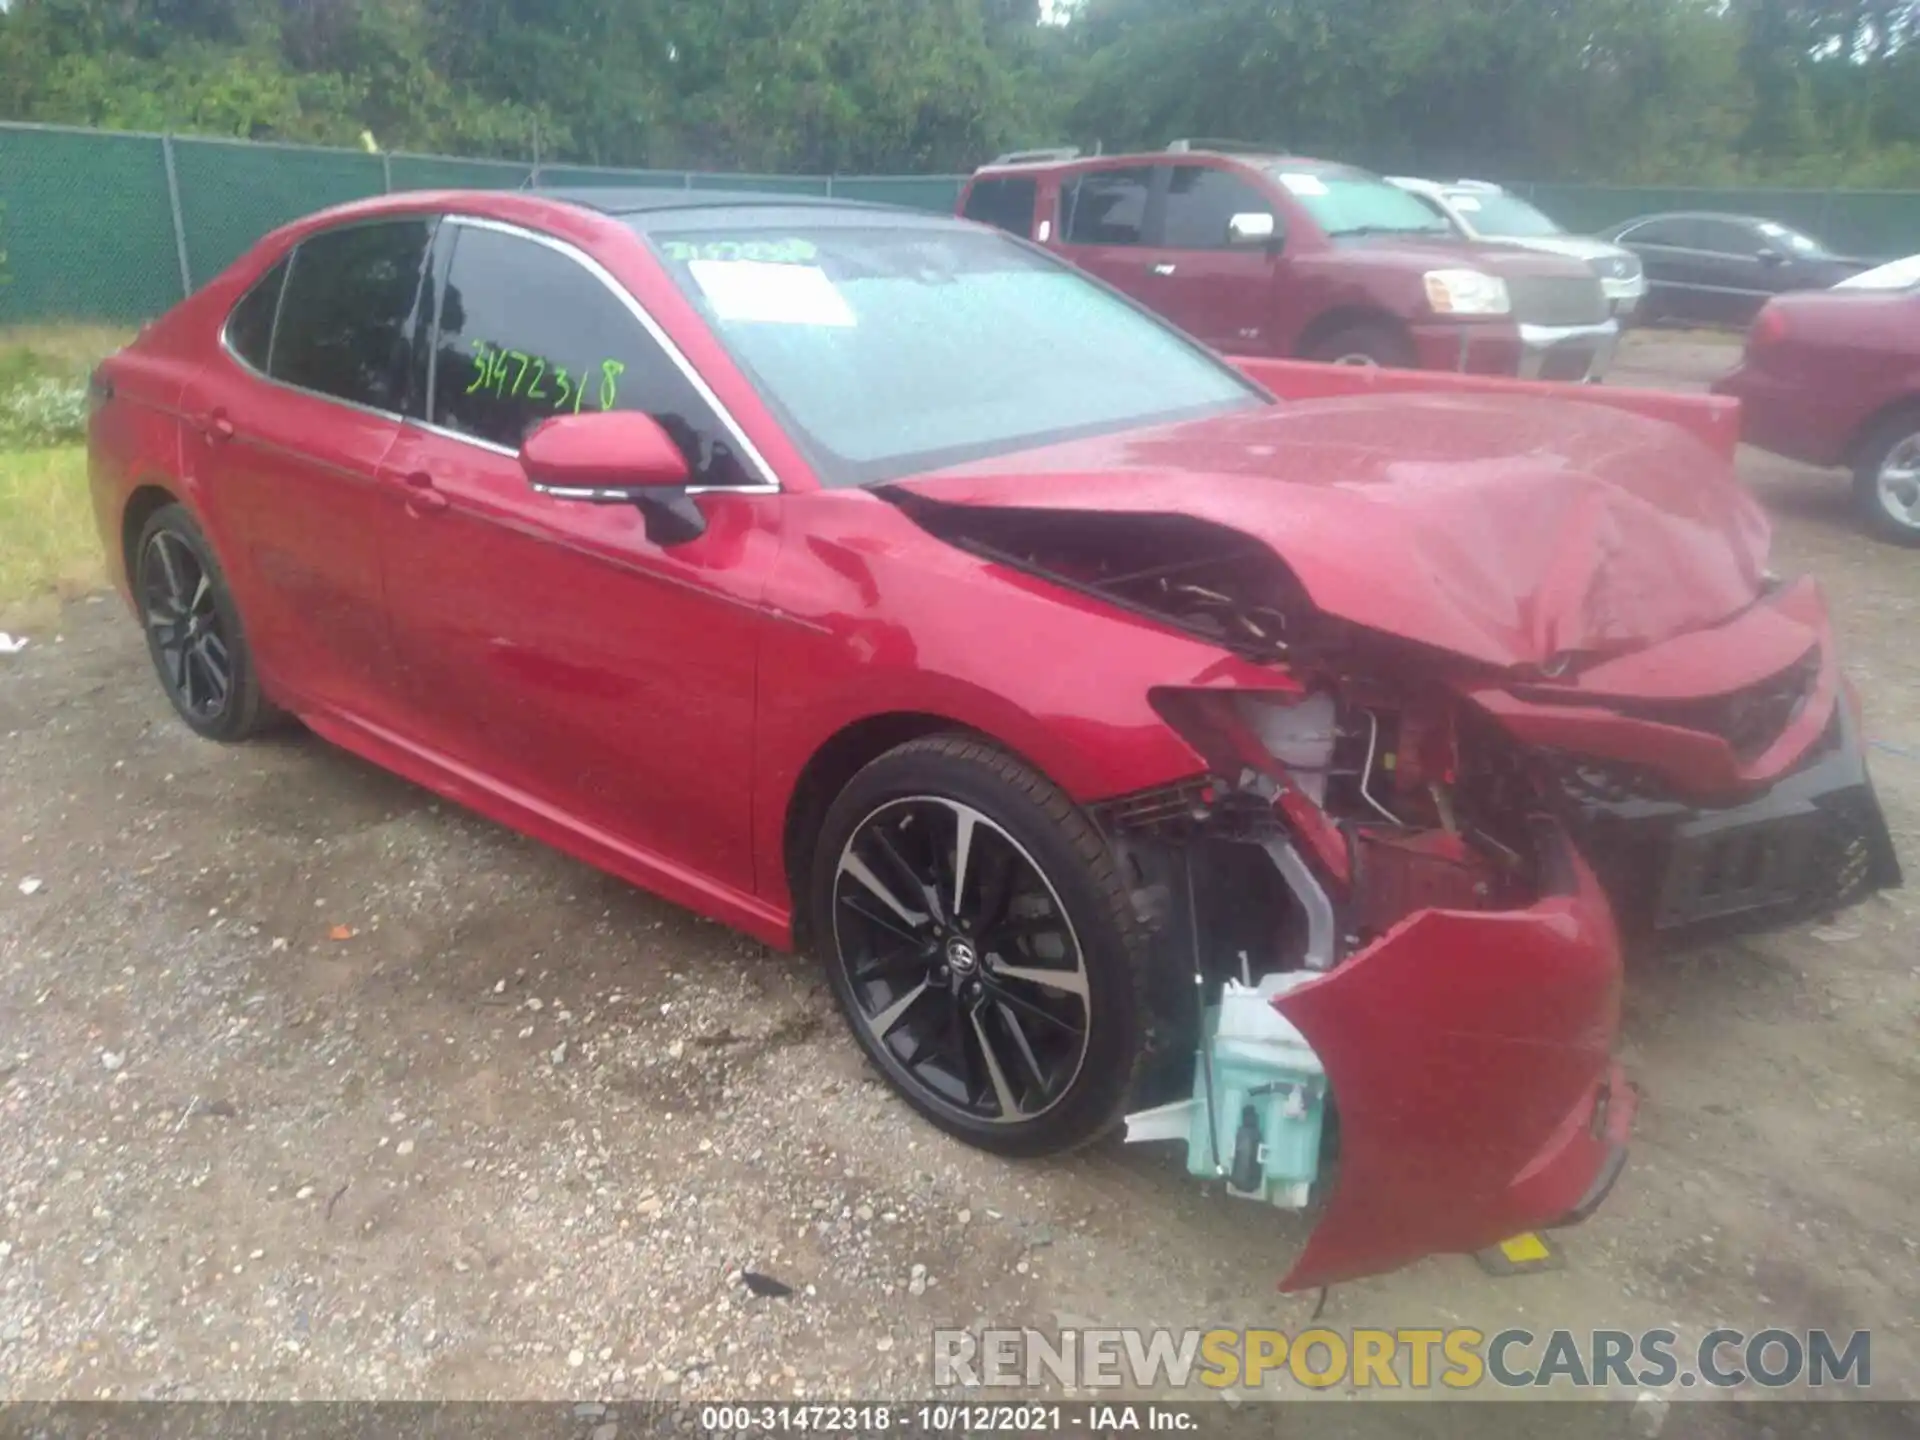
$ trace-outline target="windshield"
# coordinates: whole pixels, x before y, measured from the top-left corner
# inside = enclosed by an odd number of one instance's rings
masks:
[[[1280,166],[1272,167],[1270,174],[1293,195],[1328,237],[1402,233],[1452,235],[1452,226],[1415,197],[1378,177],[1355,171],[1302,171]]]
[[[1825,256],[1830,254],[1821,243],[1806,235],[1774,222],[1762,221],[1757,227],[1764,237],[1781,251],[1810,256]]]
[[[791,228],[655,232],[649,236],[683,291],[693,300],[830,486],[870,485],[929,469],[1094,434],[1124,430],[1269,403],[1260,391],[1196,344],[1060,262],[996,233],[945,228],[804,226]]]
[[[1447,191],[1446,197],[1449,204],[1463,215],[1471,229],[1482,236],[1500,238],[1531,238],[1564,234],[1560,226],[1526,201],[1507,194],[1460,191]]]

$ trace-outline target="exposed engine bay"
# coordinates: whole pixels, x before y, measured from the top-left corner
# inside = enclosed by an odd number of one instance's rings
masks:
[[[1136,912],[1155,944],[1159,1047],[1151,1083],[1163,1103],[1129,1116],[1129,1139],[1184,1142],[1193,1175],[1224,1180],[1231,1193],[1294,1209],[1309,1203],[1338,1135],[1322,1059],[1274,1002],[1361,954],[1422,912],[1504,912],[1532,906],[1556,886],[1543,833],[1567,835],[1603,881],[1616,919],[1631,942],[1666,942],[1782,923],[1849,904],[1900,879],[1844,701],[1798,763],[1775,783],[1721,796],[1685,795],[1672,773],[1581,752],[1579,741],[1596,716],[1651,745],[1682,731],[1750,758],[1777,740],[1811,703],[1821,670],[1813,653],[1744,693],[1687,704],[1598,700],[1575,689],[1585,657],[1571,655],[1553,673],[1506,671],[1353,625],[1318,611],[1283,560],[1258,540],[1195,517],[946,505],[906,493],[891,497],[933,533],[974,554],[1172,626],[1273,670],[1274,688],[1169,688],[1151,693],[1154,709],[1205,760],[1206,772],[1178,785],[1106,801],[1095,817],[1132,872]],[[1494,692],[1572,719],[1563,746],[1524,740],[1482,698]]]

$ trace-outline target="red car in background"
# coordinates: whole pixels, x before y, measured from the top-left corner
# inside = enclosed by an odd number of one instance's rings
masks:
[[[1742,401],[1744,439],[1767,450],[1811,464],[1852,469],[1857,513],[1876,536],[1901,544],[1920,547],[1920,281],[1897,291],[1843,287],[1781,296],[1768,302],[1751,325],[1741,365],[1713,385],[1715,392]]]
[[[1319,1285],[1584,1216],[1618,1175],[1635,1100],[1613,1062],[1623,935],[1777,925],[1898,881],[1817,587],[1769,576],[1765,517],[1732,477],[1723,402],[1272,362],[1229,363],[1028,241],[942,217],[761,195],[400,194],[320,214],[279,231],[99,369],[89,439],[100,538],[181,721],[210,740],[241,741],[282,711],[372,762],[773,945],[816,951],[857,1043],[902,1096],[938,1127],[999,1154],[1050,1154],[1096,1139],[1127,1114],[1164,1139],[1184,1106],[1190,1166],[1242,1195],[1320,1212],[1289,1286]],[[1301,384],[1346,397],[1280,401]]]
[[[958,213],[1045,245],[1158,313],[1221,353],[1510,376],[1555,381],[1599,381],[1614,358],[1619,330],[1601,282],[1587,262],[1514,245],[1468,239],[1422,201],[1377,175],[1352,167],[1227,142],[1193,140],[1151,153],[1082,157],[1074,150],[1042,150],[1005,155],[971,176],[959,200]]]

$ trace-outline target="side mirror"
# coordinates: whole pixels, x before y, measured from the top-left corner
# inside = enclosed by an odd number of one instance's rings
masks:
[[[558,416],[541,423],[524,441],[519,461],[532,489],[557,499],[636,506],[642,513],[648,538],[662,547],[687,543],[706,533],[707,521],[695,499],[684,491],[691,478],[686,456],[660,423],[640,412],[610,411]]]
[[[657,420],[635,411],[609,411],[558,416],[542,422],[524,441],[519,461],[532,489],[558,498],[603,503],[633,503],[648,492],[682,488],[690,481],[688,460]]]
[[[1763,266],[1771,267],[1783,264],[1787,258],[1782,252],[1770,245],[1760,247],[1757,253],[1757,258]]]
[[[1278,238],[1277,222],[1273,214],[1265,212],[1249,212],[1232,215],[1228,223],[1228,243],[1233,246],[1274,246]]]

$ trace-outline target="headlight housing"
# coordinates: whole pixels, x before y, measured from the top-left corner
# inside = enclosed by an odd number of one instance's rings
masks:
[[[1507,285],[1501,278],[1472,269],[1448,269],[1427,272],[1424,277],[1426,295],[1430,306],[1436,314],[1464,316],[1503,316],[1511,313],[1511,300]]]

